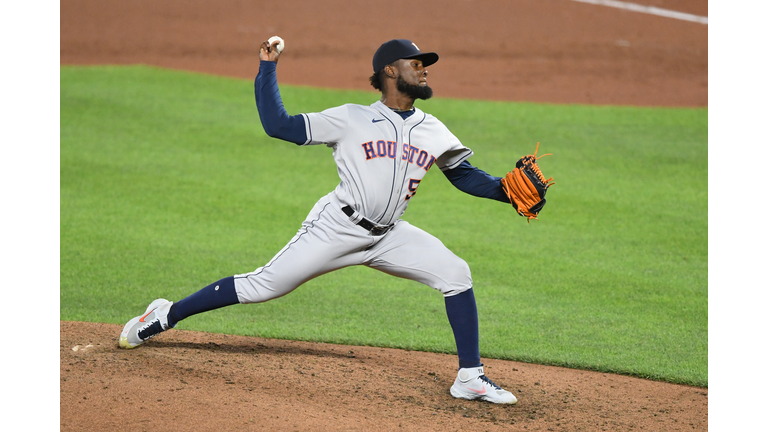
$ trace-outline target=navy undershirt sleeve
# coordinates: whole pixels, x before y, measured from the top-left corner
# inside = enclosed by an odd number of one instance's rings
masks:
[[[443,172],[450,182],[458,189],[470,195],[497,200],[502,202],[509,203],[509,199],[501,186],[500,177],[494,177],[475,167],[465,160],[457,167]]]
[[[307,140],[305,121],[302,115],[289,116],[285,109],[278,88],[276,74],[276,62],[262,60],[254,84],[255,97],[261,123],[267,135],[301,145],[306,144]]]

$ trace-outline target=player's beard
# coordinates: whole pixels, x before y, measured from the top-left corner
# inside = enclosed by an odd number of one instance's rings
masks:
[[[397,89],[401,92],[405,94],[414,99],[421,99],[426,100],[432,97],[433,92],[431,88],[427,85],[422,86],[410,84],[405,81],[402,77],[397,77]]]

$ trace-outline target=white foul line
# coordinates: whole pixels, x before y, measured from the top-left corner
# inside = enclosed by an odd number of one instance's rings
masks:
[[[652,6],[648,6],[613,0],[572,0],[574,1],[593,4],[606,6],[638,12],[651,14],[671,18],[695,22],[703,24],[708,24],[708,18],[706,17],[659,8]]]

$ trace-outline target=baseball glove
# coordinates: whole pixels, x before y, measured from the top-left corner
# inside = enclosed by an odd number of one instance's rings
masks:
[[[547,154],[537,157],[539,143],[537,143],[536,152],[532,155],[528,155],[521,158],[517,161],[515,169],[507,174],[501,181],[502,187],[518,214],[527,218],[529,223],[531,218],[538,220],[537,216],[546,202],[545,195],[548,188],[555,183],[552,178],[545,179],[538,166],[537,160],[544,156],[552,154]]]

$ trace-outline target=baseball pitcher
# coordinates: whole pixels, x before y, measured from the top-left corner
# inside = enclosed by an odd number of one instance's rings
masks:
[[[479,353],[478,319],[471,274],[467,263],[444,246],[439,239],[401,219],[424,176],[431,170],[438,169],[460,190],[469,194],[512,204],[521,215],[535,217],[543,206],[546,187],[511,190],[509,185],[527,185],[527,173],[516,167],[519,181],[494,177],[471,165],[467,160],[473,153],[437,119],[413,106],[416,99],[430,99],[433,90],[427,85],[428,67],[439,60],[435,52],[423,52],[411,41],[403,39],[391,40],[381,45],[373,56],[371,85],[381,92],[381,99],[370,105],[347,104],[316,113],[288,115],[283,105],[276,78],[276,69],[284,44],[277,37],[260,45],[260,68],[255,80],[255,98],[261,122],[267,135],[302,146],[323,144],[332,150],[340,181],[336,189],[318,200],[293,238],[269,262],[253,271],[224,278],[177,302],[157,298],[144,312],[127,323],[118,339],[120,348],[134,348],[191,315],[238,303],[260,303],[286,295],[310,279],[347,266],[362,265],[396,276],[420,282],[442,293],[458,352],[458,374],[449,392],[456,398],[479,399],[494,403],[515,404],[517,398],[485,376]],[[527,195],[525,212],[515,194]]]

